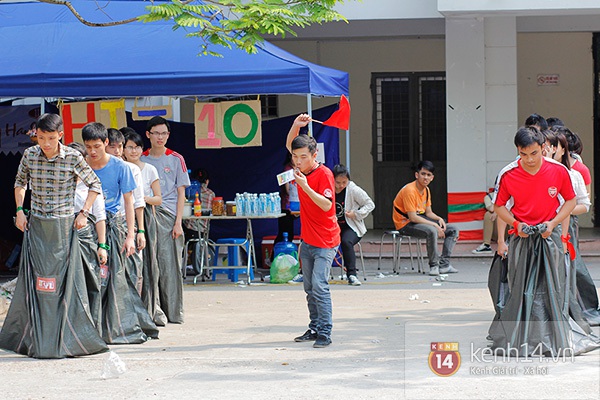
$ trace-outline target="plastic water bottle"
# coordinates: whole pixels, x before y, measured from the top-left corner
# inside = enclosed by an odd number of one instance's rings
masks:
[[[282,253],[291,255],[297,259],[297,247],[294,243],[290,242],[288,236],[288,232],[283,232],[283,241],[279,242],[274,245],[273,252],[273,258]]]
[[[275,193],[275,212],[276,214],[280,214],[281,212],[281,199],[279,193]]]
[[[270,193],[266,195],[266,213],[269,214],[269,215],[274,213],[273,210],[273,201],[272,194]]]
[[[241,207],[240,194],[238,193],[237,192],[235,197],[236,211],[236,215],[241,216],[242,214]]]
[[[249,215],[254,216],[258,215],[257,214],[257,210],[258,204],[257,196],[254,192],[254,194],[251,194],[250,210],[251,210]]]
[[[259,207],[258,214],[261,215],[266,215],[267,213],[267,198],[265,193],[261,193],[259,196]]]

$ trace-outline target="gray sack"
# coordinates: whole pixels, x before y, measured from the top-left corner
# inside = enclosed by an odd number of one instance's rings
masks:
[[[0,348],[36,358],[59,358],[81,356],[104,352],[109,350],[97,331],[90,312],[84,271],[81,261],[83,257],[73,225],[75,217],[59,218],[45,218],[30,216],[27,230],[24,235],[18,281],[14,296],[0,335]]]

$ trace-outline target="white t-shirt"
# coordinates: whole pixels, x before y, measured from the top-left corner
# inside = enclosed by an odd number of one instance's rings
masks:
[[[148,163],[144,163],[144,166],[141,171],[143,184],[144,196],[151,197],[155,195],[153,191],[151,186],[153,182],[159,180],[158,172],[156,168],[152,165]]]
[[[136,187],[133,191],[134,209],[145,207],[146,204],[144,198],[144,194],[142,174],[140,168],[136,165],[130,162],[125,161],[125,163],[130,169],[134,178],[135,183]],[[120,211],[124,211],[124,202],[122,197],[121,202],[119,209]]]
[[[74,208],[75,212],[78,213],[81,211],[85,203],[86,197],[87,199],[89,189],[83,181],[78,180],[75,191]],[[90,214],[94,215],[96,222],[106,220],[106,213],[105,209],[104,196],[100,193],[96,198],[94,202],[90,211]]]

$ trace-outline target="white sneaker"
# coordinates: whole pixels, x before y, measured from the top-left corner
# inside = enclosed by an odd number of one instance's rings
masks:
[[[439,276],[440,273],[438,265],[434,267],[430,267],[429,275],[432,276]]]
[[[491,254],[493,251],[490,245],[483,243],[480,246],[473,250],[472,251],[473,254]]]
[[[446,266],[448,267],[441,268],[439,269],[439,273],[442,274],[456,273],[459,271],[452,266],[450,265]]]
[[[301,274],[297,274],[292,280],[288,281],[288,283],[293,284],[298,283],[302,283],[303,281],[303,275]]]
[[[361,286],[361,282],[360,281],[356,276],[352,275],[351,275],[349,276],[348,277],[348,284],[352,286]]]

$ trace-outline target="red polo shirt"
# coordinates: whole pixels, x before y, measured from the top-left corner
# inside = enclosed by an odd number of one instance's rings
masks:
[[[503,207],[511,196],[514,200],[514,205],[511,211],[517,220],[532,225],[552,220],[556,215],[560,203],[558,197],[559,193],[565,201],[572,199],[575,195],[568,171],[563,165],[543,159],[541,168],[534,176],[522,169],[521,160],[518,160],[518,167],[508,171],[501,178],[499,190],[495,204]]]
[[[298,193],[300,204],[301,235],[304,242],[313,246],[321,248],[332,248],[337,247],[340,243],[340,230],[337,220],[335,210],[335,200],[334,179],[331,170],[320,163],[318,167],[306,175],[307,181],[310,188],[332,201],[329,211],[324,211],[306,194],[302,188],[298,185]]]

